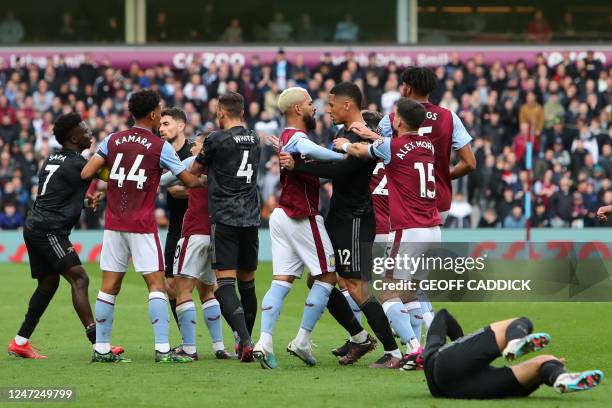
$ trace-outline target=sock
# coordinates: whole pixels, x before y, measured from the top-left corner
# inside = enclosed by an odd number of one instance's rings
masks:
[[[265,350],[272,352],[273,350],[272,336],[281,311],[284,300],[292,287],[291,283],[283,281],[279,281],[273,280],[271,285],[264,297],[262,301],[261,327],[260,342],[262,342]]]
[[[168,303],[169,303],[173,316],[178,327],[180,325],[179,320],[179,318],[176,310],[177,304],[177,299],[175,298],[173,299],[169,299]]]
[[[100,291],[98,294],[95,305],[96,337],[95,349],[98,353],[105,354],[110,353],[110,339],[114,317],[114,307],[116,296],[111,295]]]
[[[429,300],[429,299],[426,293],[422,291],[418,291],[418,298],[421,304],[421,308],[423,320],[428,330],[434,317],[433,307]]]
[[[85,332],[88,339],[92,344],[95,344],[96,342],[96,324],[94,323],[93,322],[90,326],[86,327]]]
[[[255,323],[257,312],[258,305],[257,300],[255,289],[255,283],[254,279],[249,281],[238,281],[238,291],[240,295],[240,301],[244,310],[244,314],[245,322],[250,335],[251,334]]]
[[[362,315],[361,310],[355,301],[350,294],[348,290],[349,289],[342,289],[341,291],[342,293],[345,297],[354,314],[356,319],[361,325],[361,319]]]
[[[508,326],[505,333],[506,341],[507,342],[515,339],[519,339],[524,337],[531,333],[533,329],[533,324],[529,319],[525,317],[521,317],[511,322]]]
[[[384,312],[387,318],[389,323],[393,328],[404,344],[409,345],[412,339],[417,339],[413,329],[409,312],[406,310],[404,305],[399,298],[394,298],[384,302],[382,306]]]
[[[340,325],[345,328],[350,335],[354,336],[363,331],[363,328],[356,318],[352,311],[352,310],[345,297],[335,286],[330,293],[327,307],[329,312]]]
[[[310,335],[319,319],[321,317],[328,302],[330,293],[333,288],[331,284],[319,281],[315,281],[305,302],[304,310],[299,332],[296,341],[297,345],[302,348],[307,347],[310,340]]]
[[[383,345],[385,353],[388,353],[398,349],[397,344],[394,338],[387,318],[382,307],[376,298],[372,296],[359,306],[366,317],[368,323],[377,337]]]
[[[201,308],[203,313],[204,319],[211,337],[215,351],[220,349],[223,350],[225,349],[223,341],[221,318],[221,311],[219,303],[216,298],[211,298],[202,303]]]
[[[366,341],[367,339],[367,332],[364,330],[361,331],[361,332],[353,336],[350,336],[350,341],[354,343],[362,343]]]
[[[21,336],[20,335],[16,335],[14,339],[15,343],[20,346],[22,346],[28,343],[29,339]]]
[[[22,337],[28,339],[30,338],[38,323],[41,317],[44,313],[55,293],[56,292],[50,293],[46,292],[37,287],[31,297],[29,303],[27,311],[23,322],[17,334]]]
[[[553,386],[558,377],[562,374],[566,372],[564,365],[560,361],[556,360],[549,360],[542,364],[539,369],[540,378],[543,383],[549,386]]]
[[[414,332],[416,338],[420,343],[421,337],[421,331],[423,323],[423,314],[421,308],[421,303],[418,301],[412,301],[414,302],[409,302],[404,305],[410,316],[410,320],[412,328]]]
[[[184,351],[190,354],[195,353],[196,337],[196,314],[195,305],[192,300],[188,300],[177,305],[176,310],[179,321],[179,329],[181,334]]]
[[[168,339],[169,325],[169,315],[167,307],[167,299],[165,293],[157,291],[149,292],[149,303],[148,301],[149,316],[153,329],[155,341],[155,350],[164,354],[170,350]]]
[[[241,344],[246,344],[251,342],[251,338],[245,322],[244,311],[236,293],[236,278],[222,278],[218,280],[218,288],[215,295],[219,302],[221,307],[221,310],[226,320],[230,321],[232,326],[239,335]]]

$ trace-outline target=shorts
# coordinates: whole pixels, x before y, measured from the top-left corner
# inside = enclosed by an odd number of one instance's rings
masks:
[[[399,257],[403,259],[410,258],[416,259],[420,258],[425,262],[428,251],[438,246],[441,241],[441,230],[439,226],[425,228],[415,228],[393,231],[389,233],[389,240],[392,244],[390,255],[391,258]],[[422,260],[415,269],[412,262],[407,265],[403,262],[386,271],[386,277],[389,279],[404,280],[426,280],[429,270],[427,265],[422,265]]]
[[[108,230],[104,230],[102,249],[100,259],[100,267],[103,271],[112,272],[127,272],[129,258],[131,257],[135,271],[144,274],[161,271],[164,271],[164,260],[160,240],[157,232],[153,233],[136,233]]]
[[[381,234],[377,233],[375,236],[372,252],[374,258],[384,258],[388,257],[390,253],[391,247],[389,240],[389,234]]]
[[[165,269],[165,274],[166,278],[173,278],[173,265],[178,242],[181,237],[180,231],[176,232],[169,230],[166,236],[164,251]]]
[[[433,372],[425,372],[445,397],[468,399],[490,399],[512,397],[524,397],[536,390],[538,386],[527,388],[520,384],[509,367],[495,368],[489,364],[501,355],[496,341],[494,332],[488,326],[480,330],[456,340],[440,348],[431,358],[435,359],[433,363]]]
[[[24,228],[23,233],[24,241],[29,255],[29,259],[32,279],[37,279],[52,275],[59,275],[69,270],[71,267],[81,265],[80,259],[69,239],[69,235],[51,233],[37,232]]]
[[[290,218],[282,208],[277,207],[270,216],[270,229],[273,266],[273,275],[288,275],[301,278],[305,265],[309,270],[311,275],[316,276],[329,272],[335,272],[335,263],[333,247],[324,225],[323,218],[319,215],[301,218]]]
[[[211,266],[210,245],[210,235],[193,235],[180,238],[175,250],[175,255],[172,268],[174,276],[186,277],[200,280],[207,285],[215,285],[216,278]]]
[[[439,212],[439,213],[441,220],[441,225],[444,226],[448,217],[449,211],[450,210],[445,210],[447,211],[443,211]]]
[[[372,251],[376,225],[374,214],[370,213],[358,218],[348,219],[337,218],[328,216],[325,222],[325,226],[327,230],[335,252],[336,270],[339,276],[346,279],[360,279],[364,281],[371,281],[372,277]]]
[[[211,224],[212,256],[212,267],[216,270],[239,270],[249,272],[256,271],[258,263],[258,252],[259,244],[258,227],[235,227],[219,223]]]

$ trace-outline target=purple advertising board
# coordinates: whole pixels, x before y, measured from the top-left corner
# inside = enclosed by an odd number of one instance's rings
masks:
[[[272,46],[88,46],[42,47],[31,47],[0,47],[0,65],[12,67],[19,61],[23,64],[34,63],[44,67],[49,60],[56,61],[63,55],[69,66],[78,66],[84,59],[88,52],[96,63],[107,61],[117,68],[126,68],[131,62],[136,61],[143,67],[149,67],[161,63],[169,65],[174,69],[182,69],[191,62],[195,60],[207,66],[214,62],[218,64],[224,62],[245,64],[256,55],[260,57],[263,63],[272,62],[279,48]],[[562,59],[564,53],[568,53],[571,59],[583,58],[588,50],[594,50],[596,58],[602,61],[605,66],[612,64],[612,45],[604,46],[565,46],[561,45],[549,46],[382,46],[375,45],[350,47],[344,46],[292,46],[283,47],[288,59],[293,62],[298,54],[302,54],[306,64],[311,66],[319,63],[325,53],[330,53],[334,63],[341,63],[348,48],[352,50],[359,63],[366,63],[369,53],[376,53],[379,65],[386,65],[393,62],[400,66],[416,65],[421,66],[434,66],[445,65],[450,59],[452,53],[457,51],[463,60],[482,54],[486,63],[491,63],[498,60],[504,63],[524,59],[528,64],[532,64],[538,54],[543,54],[550,67],[558,64]]]

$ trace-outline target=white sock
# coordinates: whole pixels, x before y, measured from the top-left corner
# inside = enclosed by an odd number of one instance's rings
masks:
[[[352,336],[350,337],[350,341],[354,343],[362,343],[366,341],[367,339],[367,332],[364,330],[361,331],[361,332],[354,336]]]
[[[407,354],[409,354],[415,352],[420,348],[420,344],[417,338],[415,337],[414,337],[410,339],[410,340],[406,345],[407,350]]]
[[[216,351],[225,350],[225,347],[223,342],[213,342],[212,347],[213,345],[213,349],[216,353]]]
[[[273,352],[273,338],[271,334],[266,332],[262,331],[260,335],[259,341],[262,345],[264,349],[265,350],[269,352]]]
[[[311,332],[302,328],[300,328],[297,335],[295,339],[296,345],[301,348],[306,348],[310,342]]]
[[[188,354],[195,354],[197,351],[197,347],[194,345],[183,345],[183,351]]]
[[[16,335],[14,339],[16,344],[20,346],[22,346],[28,343],[29,339],[18,335]]]
[[[96,343],[94,347],[94,350],[99,353],[102,354],[107,354],[111,351],[111,347],[110,343]]]
[[[155,350],[161,353],[166,353],[170,351],[170,347],[169,343],[156,343],[155,346]]]
[[[426,311],[428,312],[423,313],[423,320],[425,323],[427,329],[429,329],[429,328],[434,317],[434,313],[430,311]]]
[[[400,358],[400,359],[403,357],[402,354],[399,349],[394,349],[396,350],[388,351],[384,351],[385,354],[389,354],[393,356],[393,357]]]

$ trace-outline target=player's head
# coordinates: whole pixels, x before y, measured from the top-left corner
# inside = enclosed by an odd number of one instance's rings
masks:
[[[198,132],[193,140],[193,144],[190,150],[190,153],[194,156],[198,155],[202,149],[204,141],[209,134],[211,132]]]
[[[311,97],[307,91],[303,88],[297,87],[286,88],[280,95],[278,102],[278,106],[281,112],[285,115],[288,120],[294,118],[301,119],[306,130],[313,130],[316,126],[316,120],[315,118],[316,110]]]
[[[401,135],[402,133],[418,131],[426,117],[426,111],[422,104],[410,99],[402,97],[398,101],[396,105],[396,112],[393,123],[393,128]]]
[[[91,131],[83,121],[78,113],[68,113],[60,116],[54,123],[53,132],[58,143],[67,148],[77,149],[80,152],[90,147],[92,142]]]
[[[438,83],[436,75],[431,69],[424,67],[407,67],[401,75],[402,87],[402,96],[413,99],[418,99],[427,98],[429,94],[436,90]]]
[[[169,142],[173,142],[178,136],[183,134],[187,120],[185,112],[181,109],[173,107],[171,108],[166,108],[161,111],[161,117],[159,131],[161,137]]]
[[[331,117],[334,123],[348,125],[350,124],[345,122],[348,121],[355,111],[360,111],[362,104],[362,95],[361,91],[357,85],[351,82],[340,82],[331,89],[328,99],[328,103]]]
[[[221,128],[225,128],[224,124],[231,121],[241,120],[244,112],[244,100],[243,96],[236,92],[229,91],[219,96],[217,111],[217,116]]]
[[[129,111],[137,122],[141,122],[152,129],[152,131],[156,131],[159,127],[161,116],[160,95],[155,91],[149,89],[145,89],[134,93],[129,97],[128,106]]]
[[[371,110],[362,110],[361,113],[367,127],[372,130],[376,131],[380,122],[383,118],[383,114],[379,112]]]

